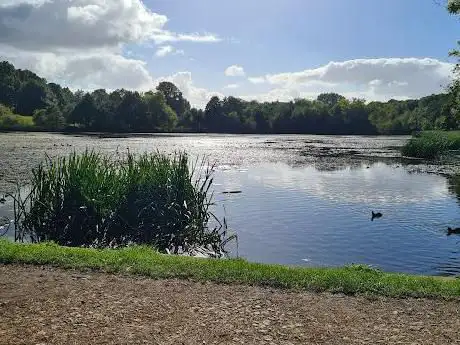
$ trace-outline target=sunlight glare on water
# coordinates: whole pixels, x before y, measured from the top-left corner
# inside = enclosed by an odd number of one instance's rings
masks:
[[[112,154],[129,151],[136,153],[158,151],[171,154],[177,151],[187,151],[192,159],[205,157],[216,166],[214,185],[216,203],[215,212],[221,219],[225,216],[231,229],[239,234],[239,254],[252,261],[297,265],[320,266],[335,266],[353,263],[371,264],[384,270],[422,274],[460,275],[460,236],[446,236],[447,226],[460,226],[460,196],[450,180],[438,174],[419,173],[428,167],[402,160],[395,148],[402,145],[407,137],[323,136],[299,135],[150,135],[121,138],[99,138],[95,136],[62,135],[45,133],[0,133],[0,182],[1,192],[12,192],[16,182],[26,182],[32,168],[48,156],[54,157],[90,149]],[[0,215],[11,215],[12,206],[10,201],[0,207]],[[371,211],[384,213],[382,218],[371,221]],[[241,191],[241,194],[222,194],[223,191]]]

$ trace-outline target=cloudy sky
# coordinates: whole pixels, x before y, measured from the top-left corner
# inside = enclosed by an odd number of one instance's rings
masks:
[[[246,99],[269,100],[288,100],[298,97],[315,97],[322,92],[336,91],[347,96],[378,100],[414,98],[438,92],[448,84],[452,66],[447,54],[459,38],[460,22],[433,0],[174,0],[0,0],[0,60],[8,60],[20,68],[28,68],[52,81],[64,84],[74,89],[119,88],[142,90],[152,89],[162,80],[170,80],[178,86],[193,105],[203,107],[212,95],[235,95]]]

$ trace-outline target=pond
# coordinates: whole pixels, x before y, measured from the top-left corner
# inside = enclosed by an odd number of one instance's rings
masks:
[[[369,264],[387,271],[434,275],[460,275],[460,236],[447,236],[447,226],[460,226],[460,198],[456,181],[436,173],[456,169],[455,165],[430,166],[401,158],[397,150],[405,141],[406,137],[304,136],[173,135],[137,136],[122,138],[100,138],[96,136],[77,136],[50,134],[13,133],[0,135],[1,190],[11,191],[15,182],[26,180],[30,169],[45,157],[45,153],[53,156],[65,154],[73,150],[81,151],[88,147],[107,152],[130,149],[133,153],[156,150],[171,153],[177,150],[185,150],[194,156],[206,156],[216,164],[215,185],[215,213],[221,218],[225,216],[229,225],[239,236],[239,255],[251,261],[306,266],[338,266],[351,263]],[[11,212],[11,204],[0,205],[0,216]],[[371,221],[371,211],[381,212],[383,217]],[[242,191],[238,194],[222,194],[230,191]]]

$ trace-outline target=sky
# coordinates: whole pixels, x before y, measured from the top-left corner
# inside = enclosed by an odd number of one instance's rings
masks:
[[[453,61],[448,56],[448,51],[454,48],[460,32],[460,19],[448,14],[441,0],[187,0],[0,0],[0,60],[8,60],[18,68],[29,69],[53,82],[57,82],[73,89],[91,90],[101,88],[112,90],[122,88],[144,91],[155,88],[160,81],[167,80],[176,84],[193,106],[203,108],[211,96],[236,96],[247,100],[272,101],[286,101],[301,97],[312,98],[323,92],[337,92],[349,97],[379,100],[416,98],[442,91],[449,84]]]

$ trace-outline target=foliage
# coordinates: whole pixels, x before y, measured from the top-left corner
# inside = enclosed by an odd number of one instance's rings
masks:
[[[61,247],[55,244],[21,244],[0,240],[0,264],[23,264],[50,265],[64,268],[85,270],[90,269],[113,273],[140,275],[158,279],[191,279],[204,282],[209,281],[220,283],[235,283],[289,289],[294,289],[318,292],[326,291],[334,293],[378,295],[397,297],[453,298],[457,299],[460,295],[460,280],[437,277],[426,277],[382,272],[360,266],[351,266],[343,268],[306,268],[250,263],[240,259],[213,260],[161,254],[145,247],[133,247],[121,249],[107,249],[99,250],[84,248]]]
[[[7,62],[1,62],[0,67],[0,101],[23,115],[34,115],[36,125],[43,129],[60,130],[68,126],[87,131],[120,132],[159,132],[184,131],[230,133],[299,133],[322,134],[406,134],[420,130],[450,130],[460,128],[460,83],[458,79],[451,86],[448,93],[428,96],[417,100],[374,102],[367,103],[360,99],[347,99],[341,95],[334,93],[320,94],[315,100],[299,99],[289,102],[267,102],[247,101],[231,96],[221,99],[215,96],[210,99],[204,110],[192,108],[180,90],[172,82],[162,81],[155,90],[142,93],[122,89],[111,92],[101,89],[86,93],[81,91],[75,93],[54,83],[50,83],[31,72],[17,69]]]
[[[174,111],[176,115],[180,120],[180,125],[185,125],[186,113],[190,111],[191,107],[189,102],[184,98],[181,91],[171,82],[163,81],[157,87],[157,91],[163,95],[165,99],[167,105]]]
[[[97,153],[88,151],[80,155],[74,153],[66,157],[48,161],[34,170],[30,185],[30,193],[25,196],[20,194],[15,196],[17,232],[16,239],[20,240],[29,239],[33,242],[53,241],[62,245],[73,246],[106,246],[110,244],[125,245],[131,243],[152,245],[160,250],[178,250],[192,245],[211,246],[216,253],[224,250],[223,245],[227,242],[226,229],[221,227],[210,229],[207,223],[213,215],[210,211],[211,201],[210,188],[212,184],[212,169],[204,169],[204,163],[195,170],[190,170],[187,155],[179,153],[173,157],[156,153],[137,156],[128,153],[126,159],[117,159]]]
[[[45,129],[53,130],[57,130],[62,129],[65,125],[65,119],[62,114],[60,110],[55,106],[48,109],[40,109],[35,111],[33,117],[34,122],[37,127]]]
[[[34,122],[32,116],[23,116],[15,114],[10,108],[0,103],[0,129],[15,130],[30,129],[34,127]]]
[[[427,131],[429,132],[424,132],[410,139],[406,145],[402,149],[402,154],[405,156],[430,159],[438,158],[442,155],[454,150],[460,150],[460,131],[442,132],[444,131]]]

